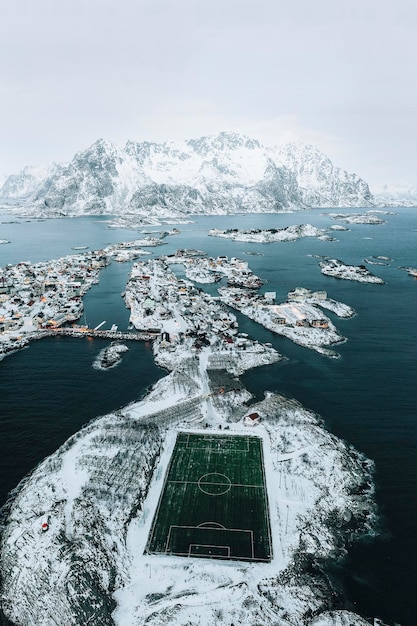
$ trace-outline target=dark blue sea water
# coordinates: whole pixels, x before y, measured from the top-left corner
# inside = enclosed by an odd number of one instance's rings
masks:
[[[249,261],[252,269],[267,281],[263,290],[276,291],[278,300],[284,299],[288,291],[298,286],[326,290],[329,296],[355,307],[358,316],[344,321],[330,315],[348,341],[337,348],[342,358],[333,361],[276,336],[241,316],[241,330],[262,341],[269,341],[290,360],[285,363],[252,370],[243,377],[245,385],[256,395],[267,389],[287,394],[322,415],[329,430],[348,441],[375,461],[378,503],[384,531],[380,539],[360,542],[352,549],[344,570],[346,590],[353,608],[364,616],[378,616],[391,623],[413,626],[417,623],[417,501],[417,412],[416,391],[417,369],[417,282],[398,267],[417,266],[417,209],[395,209],[395,215],[386,215],[386,225],[352,225],[348,232],[336,232],[337,242],[325,242],[310,238],[291,243],[247,244],[207,237],[211,227],[280,227],[292,224],[309,223],[322,227],[333,224],[326,212],[318,210],[296,214],[197,218],[194,223],[180,226],[180,235],[169,237],[166,245],[151,250],[154,255],[171,252],[181,247],[202,249],[213,255],[241,256]],[[154,365],[149,345],[133,344],[119,367],[103,372],[92,369],[93,358],[106,342],[56,338],[33,343],[29,348],[0,361],[0,503],[25,474],[90,419],[139,398],[164,372]],[[70,254],[72,246],[87,245],[94,250],[110,242],[137,239],[137,232],[107,229],[105,220],[82,218],[0,224],[0,239],[10,239],[13,243],[0,246],[0,266],[22,260],[44,260]],[[89,326],[106,320],[105,328],[116,322],[121,329],[128,325],[128,312],[119,293],[124,290],[130,264],[112,264],[103,270],[100,284],[93,287],[84,300]],[[368,266],[386,281],[385,285],[360,284],[322,276],[315,255],[328,255],[356,265],[375,254],[393,258],[388,266]],[[259,252],[263,256],[246,256],[246,251]],[[0,220],[16,219],[0,215]]]

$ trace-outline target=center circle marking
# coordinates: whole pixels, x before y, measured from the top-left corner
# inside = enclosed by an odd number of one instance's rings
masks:
[[[211,496],[222,495],[228,492],[231,488],[231,481],[226,475],[219,473],[214,472],[206,474],[200,477],[198,481],[198,486],[201,491],[206,494]]]

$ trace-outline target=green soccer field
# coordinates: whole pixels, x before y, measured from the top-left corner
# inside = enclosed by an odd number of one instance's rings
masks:
[[[173,555],[253,561],[269,561],[272,555],[268,503],[264,470],[262,439],[253,436],[193,434],[183,432],[178,434],[149,536],[146,551],[150,553],[160,553]]]

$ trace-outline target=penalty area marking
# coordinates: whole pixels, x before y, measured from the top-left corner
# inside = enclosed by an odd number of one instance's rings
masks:
[[[224,534],[231,533],[237,535],[245,536],[249,540],[250,552],[251,552],[250,556],[232,555],[230,552],[230,546],[223,544],[218,544],[212,543],[208,544],[200,543],[188,543],[188,552],[178,552],[174,550],[172,554],[181,554],[191,556],[198,556],[198,554],[192,554],[190,551],[190,546],[197,546],[201,548],[205,546],[222,550],[229,547],[229,552],[228,557],[236,558],[246,560],[254,560],[254,535],[253,530],[236,528],[226,528],[219,524],[217,527],[212,526],[213,522],[204,522],[198,526],[188,525],[170,525],[165,548],[165,554],[169,554],[172,540],[174,534],[190,531],[195,531],[201,535],[201,531],[213,532],[221,538]],[[219,558],[226,556],[218,554]]]
[[[257,439],[257,437],[253,437],[238,435],[211,435],[187,433],[187,438],[185,442],[185,449],[194,449],[203,450],[211,446],[211,452],[242,452],[244,451],[249,452],[249,439]],[[190,443],[190,435],[194,441],[196,437],[199,437],[201,442],[206,445],[199,445],[196,443]],[[235,446],[237,440],[244,441],[245,447]],[[230,441],[226,441],[228,437]],[[214,448],[213,444],[217,444]]]

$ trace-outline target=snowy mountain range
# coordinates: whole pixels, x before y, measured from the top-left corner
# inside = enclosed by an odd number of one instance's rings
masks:
[[[107,141],[100,139],[87,149],[77,153],[69,163],[40,168],[25,167],[19,174],[8,176],[0,191],[0,197],[8,202],[18,203],[27,213],[46,216],[97,214],[143,214],[154,217],[182,216],[186,214],[228,214],[240,212],[273,212],[298,208],[323,207],[374,206],[374,200],[367,183],[355,174],[351,174],[333,165],[330,159],[313,146],[300,143],[289,143],[272,148],[262,146],[258,141],[233,132],[222,132],[217,135],[177,142],[161,143],[128,141],[122,149]]]

